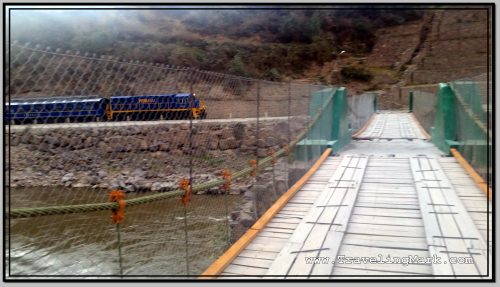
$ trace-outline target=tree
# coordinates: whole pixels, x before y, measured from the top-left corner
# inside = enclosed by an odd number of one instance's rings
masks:
[[[304,37],[306,38],[308,42],[312,42],[312,41],[316,36],[320,34],[321,30],[321,19],[318,13],[316,11],[311,17],[308,23],[307,24]]]
[[[299,40],[300,36],[301,25],[297,19],[296,15],[292,14],[290,14],[290,15],[286,17],[280,26],[279,30],[279,34],[278,37],[285,43]]]

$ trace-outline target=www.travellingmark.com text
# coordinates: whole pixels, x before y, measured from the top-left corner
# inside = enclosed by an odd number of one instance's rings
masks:
[[[400,257],[388,255],[384,256],[380,254],[375,257],[359,257],[340,255],[334,260],[330,257],[305,257],[306,264],[400,264],[404,265],[417,264],[473,264],[473,257],[447,257],[448,260],[444,260],[436,255],[428,257],[424,257],[416,255],[412,255]]]

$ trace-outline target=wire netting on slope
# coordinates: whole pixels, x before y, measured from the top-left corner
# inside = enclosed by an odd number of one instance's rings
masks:
[[[302,83],[265,81],[182,67],[139,62],[96,55],[15,43],[10,45],[8,60],[9,82],[6,101],[9,112],[16,102],[20,118],[8,118],[6,150],[9,154],[7,180],[8,203],[6,207],[9,244],[5,248],[9,278],[32,276],[182,276],[199,274],[233,242],[259,216],[306,171],[308,167],[320,154],[311,155],[306,161],[294,159],[292,142],[302,137],[312,121],[308,114],[311,94],[327,87]],[[125,219],[119,226],[111,221],[112,209],[117,207],[117,203],[109,203],[110,190],[123,190],[126,194]],[[198,102],[197,108],[206,107],[206,119],[196,118],[191,113],[192,99],[186,96],[193,94]],[[158,96],[170,94],[181,95],[174,106],[171,102],[157,103]],[[116,100],[111,119],[105,100]],[[193,193],[185,206],[181,202],[181,195],[188,195],[189,186]],[[137,102],[130,102],[130,97],[136,97]],[[228,177],[230,185],[224,186]]]

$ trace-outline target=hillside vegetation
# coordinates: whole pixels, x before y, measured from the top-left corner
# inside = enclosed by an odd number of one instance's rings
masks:
[[[25,10],[13,11],[11,15],[11,40],[36,43],[48,46],[114,56],[120,58],[182,66],[189,66],[208,70],[273,80],[304,78],[308,69],[331,63],[343,49],[349,52],[348,57],[363,57],[369,54],[376,41],[376,31],[381,28],[393,26],[420,19],[424,13],[420,10],[382,9],[369,9],[304,10],[156,10],[132,10],[54,11],[48,10],[33,11]],[[341,73],[344,81],[371,81],[370,71],[362,67],[346,66]],[[327,77],[320,77],[320,82],[329,83],[334,81]]]

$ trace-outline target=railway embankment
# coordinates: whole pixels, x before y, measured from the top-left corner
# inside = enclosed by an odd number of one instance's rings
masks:
[[[191,135],[188,122],[176,125],[96,126],[74,128],[69,127],[44,129],[34,126],[12,129],[8,137],[10,173],[10,187],[57,186],[95,188],[121,188],[127,191],[166,191],[177,188],[179,179],[189,176],[189,167],[192,166],[193,181],[198,183],[218,178],[222,167],[234,171],[248,167],[248,161],[258,156],[265,157],[270,149],[277,150],[288,141],[288,123],[284,118],[271,121],[263,121],[259,123],[257,140],[257,122],[230,122],[226,123],[202,122],[195,124]],[[303,124],[297,119],[290,123],[290,135],[297,134]],[[240,192],[233,189],[234,194]]]

